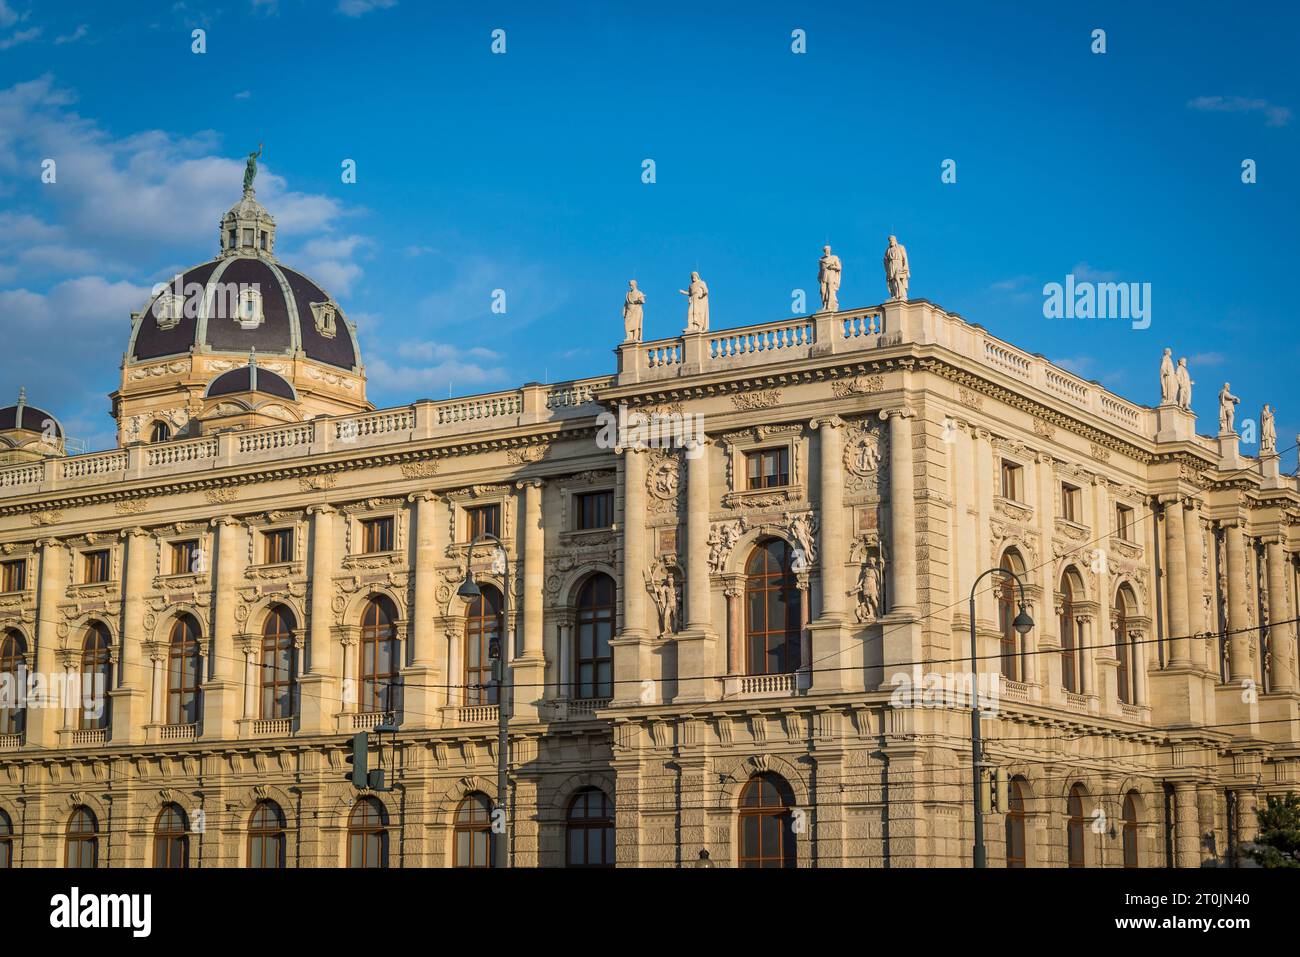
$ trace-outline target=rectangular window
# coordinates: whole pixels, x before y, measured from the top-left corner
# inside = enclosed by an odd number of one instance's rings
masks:
[[[293,529],[279,529],[263,533],[264,549],[264,564],[271,564],[285,563],[292,560],[293,552]]]
[[[1001,497],[1013,501],[1021,502],[1022,480],[1023,470],[1021,466],[1004,459],[1001,464]]]
[[[466,540],[472,542],[485,535],[500,536],[500,516],[501,506],[498,504],[488,505],[465,508],[466,528]]]
[[[110,554],[108,550],[84,553],[84,583],[97,583],[109,581],[110,572]]]
[[[614,496],[612,489],[598,492],[583,493],[576,496],[576,510],[577,526],[579,530],[609,528],[613,523]]]
[[[21,591],[26,588],[26,567],[27,563],[25,559],[6,561],[0,564],[0,592],[12,592]]]
[[[1061,517],[1068,521],[1077,523],[1081,522],[1081,493],[1079,488],[1063,483],[1061,487]]]
[[[747,470],[747,488],[751,490],[784,486],[789,484],[789,447],[758,450],[745,453]]]
[[[1116,537],[1121,540],[1131,542],[1133,533],[1133,509],[1123,505],[1116,505],[1115,518],[1116,523],[1115,530]]]
[[[171,544],[171,574],[175,575],[188,574],[198,571],[197,564],[199,545],[198,540],[189,540],[181,542],[176,542]]]
[[[362,550],[367,553],[392,551],[394,547],[394,520],[392,516],[361,521],[362,535]]]

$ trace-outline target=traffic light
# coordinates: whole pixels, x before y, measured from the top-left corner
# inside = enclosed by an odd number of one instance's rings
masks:
[[[999,768],[994,771],[994,784],[995,810],[1006,813],[1009,809],[1009,778],[1007,772],[1004,768]]]
[[[368,760],[368,733],[361,732],[354,735],[351,740],[351,754],[346,757],[346,762],[352,765],[351,778],[353,786],[358,789],[363,790],[369,787]]]
[[[1009,780],[1006,770],[1002,768],[986,768],[981,770],[981,810],[991,813],[1001,813],[1007,811],[1009,807]]]

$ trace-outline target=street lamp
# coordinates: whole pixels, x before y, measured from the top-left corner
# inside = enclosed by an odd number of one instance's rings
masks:
[[[1023,636],[1033,628],[1034,623],[1027,610],[1023,583],[1016,573],[1006,568],[996,567],[983,572],[972,585],[969,602],[970,646],[972,673],[972,699],[971,722],[972,751],[974,848],[973,863],[974,868],[984,868],[986,864],[981,811],[981,755],[980,714],[977,684],[977,653],[975,599],[976,588],[985,577],[996,574],[1008,576],[1016,582],[1020,595],[1019,611],[1012,623],[1017,633]]]
[[[494,867],[509,868],[509,842],[510,826],[507,808],[509,751],[506,668],[506,654],[503,647],[508,641],[510,588],[509,559],[504,545],[498,537],[485,532],[471,542],[467,550],[467,575],[456,593],[469,603],[481,596],[481,591],[476,581],[471,567],[470,556],[474,547],[483,542],[492,542],[499,548],[504,568],[502,627],[495,640],[489,642],[489,658],[492,663],[492,676],[497,688],[498,706],[498,761],[497,808],[501,814],[500,831],[496,830],[498,822],[494,820],[495,852]]]

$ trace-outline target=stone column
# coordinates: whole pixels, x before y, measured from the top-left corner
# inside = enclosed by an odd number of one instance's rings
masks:
[[[1162,496],[1161,501],[1164,506],[1165,532],[1165,559],[1167,579],[1169,642],[1171,651],[1170,668],[1185,668],[1191,665],[1188,612],[1187,559],[1183,505],[1179,496]]]
[[[702,701],[714,696],[719,683],[712,677],[716,671],[716,638],[712,620],[712,597],[707,545],[712,501],[710,489],[710,444],[701,434],[689,443],[685,452],[687,471],[686,627],[676,638],[678,691],[675,701]]]
[[[239,551],[247,531],[235,518],[227,516],[214,519],[211,523],[217,533],[217,558],[213,574],[213,609],[211,634],[208,638],[204,662],[209,668],[203,673],[211,677],[202,683],[203,695],[202,731],[205,738],[231,738],[235,736],[237,705],[233,697],[238,684],[231,678],[235,657],[235,636],[239,628],[235,614],[238,603],[237,589],[242,568]]]
[[[248,721],[254,720],[260,717],[258,705],[258,668],[259,642],[251,637],[245,637],[240,643],[240,650],[244,657],[244,681],[243,714],[244,719]]]
[[[829,416],[811,422],[820,435],[819,452],[820,487],[819,503],[820,511],[820,567],[821,577],[820,600],[820,619],[843,620],[846,591],[844,569],[845,564],[844,545],[842,450],[844,421],[837,416]]]
[[[723,589],[727,605],[727,671],[730,676],[738,676],[744,674],[746,670],[745,654],[744,611],[743,607],[744,589],[744,575],[730,575]]]
[[[658,678],[653,672],[649,643],[652,629],[647,628],[645,579],[647,516],[646,488],[647,450],[625,446],[621,451],[624,463],[620,473],[623,497],[623,533],[621,594],[623,614],[621,628],[612,643],[615,685],[613,690],[615,703],[634,704],[641,700],[641,681]],[[660,700],[657,690],[653,700]]]
[[[889,480],[891,540],[890,559],[890,612],[910,616],[917,614],[915,504],[915,486],[913,470],[912,424],[913,410],[905,406],[880,413],[890,424],[890,447]]]
[[[708,554],[709,513],[710,509],[708,443],[693,443],[687,450],[687,588],[686,629],[691,630],[706,630],[711,626]]]
[[[1257,800],[1256,790],[1251,789],[1237,790],[1238,800],[1238,845],[1253,842],[1258,835]]]
[[[1295,625],[1288,620],[1292,617],[1287,597],[1287,562],[1280,537],[1274,536],[1265,540],[1268,592],[1269,631],[1271,654],[1269,677],[1271,691],[1296,691],[1294,678]]]
[[[403,669],[403,689],[402,726],[414,728],[438,726],[441,718],[439,688],[442,682],[437,664],[438,655],[437,620],[439,612],[436,599],[437,585],[435,565],[438,557],[438,497],[433,491],[423,490],[411,494],[408,499],[413,505],[414,530],[413,537],[413,604],[409,614],[410,664]]]
[[[79,656],[70,648],[58,650],[56,657],[63,676],[63,688],[54,687],[54,692],[60,696],[60,703],[61,720],[60,727],[65,732],[69,732],[79,727],[78,714],[81,693],[79,667]]]
[[[1183,512],[1188,604],[1188,634],[1200,634],[1204,632],[1204,612],[1205,580],[1202,569],[1202,556],[1204,541],[1200,515],[1200,502],[1194,498],[1187,498]],[[1193,667],[1203,671],[1207,666],[1204,639],[1189,640],[1189,654]]]
[[[514,690],[513,715],[522,720],[535,720],[538,713],[538,703],[545,695],[545,660],[543,647],[544,595],[544,528],[542,516],[543,482],[537,478],[516,482],[516,487],[524,492],[522,515],[522,614],[519,618],[522,632],[522,653],[512,663]]]
[[[1200,863],[1199,819],[1196,788],[1192,782],[1181,781],[1175,783],[1176,807],[1175,833],[1176,853],[1176,863],[1178,867],[1198,867]]]
[[[159,726],[167,722],[167,690],[165,665],[167,656],[165,644],[158,642],[151,642],[146,651],[152,664],[151,701],[152,725]]]
[[[144,596],[149,587],[152,571],[156,569],[156,543],[145,530],[137,527],[124,530],[121,534],[125,550],[125,563],[123,577],[123,607],[118,661],[114,674],[117,688],[111,691],[112,709],[111,739],[116,743],[142,742],[146,715],[140,713],[147,704],[149,675],[143,652],[146,610]]]
[[[299,679],[300,693],[299,729],[305,733],[324,733],[333,731],[333,713],[347,709],[339,704],[336,680],[342,669],[332,637],[335,520],[337,510],[329,504],[314,504],[307,509],[311,517],[310,564],[311,572],[308,611],[309,619],[306,626],[308,652],[305,673]]]
[[[1243,529],[1240,520],[1232,519],[1224,522],[1225,529],[1228,594],[1228,610],[1229,680],[1235,684],[1254,677],[1250,654],[1251,644],[1246,605],[1247,566]]]
[[[29,666],[33,671],[44,674],[53,673],[56,663],[55,653],[59,643],[57,627],[62,618],[58,611],[58,604],[66,593],[68,582],[68,554],[62,543],[52,539],[44,539],[37,543],[41,549],[35,645],[29,658]],[[28,746],[54,747],[57,743],[57,731],[60,718],[53,708],[28,707],[26,711],[25,741]]]

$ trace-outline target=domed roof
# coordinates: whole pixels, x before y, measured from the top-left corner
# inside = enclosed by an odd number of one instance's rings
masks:
[[[64,434],[61,424],[52,414],[27,403],[25,389],[20,388],[17,404],[0,408],[0,431],[19,430],[37,433],[45,433],[48,423],[52,424],[54,436],[62,438]]]
[[[193,351],[288,356],[298,355],[352,372],[362,365],[354,330],[334,298],[308,277],[279,263],[271,253],[274,246],[274,222],[248,188],[241,199],[222,219],[222,251],[215,260],[189,268],[156,293],[134,323],[127,363],[140,363]]]
[[[223,373],[212,380],[205,391],[205,397],[213,397],[248,392],[260,392],[296,401],[297,395],[292,385],[281,376],[271,371],[257,367],[255,356],[250,355],[249,364]]]

